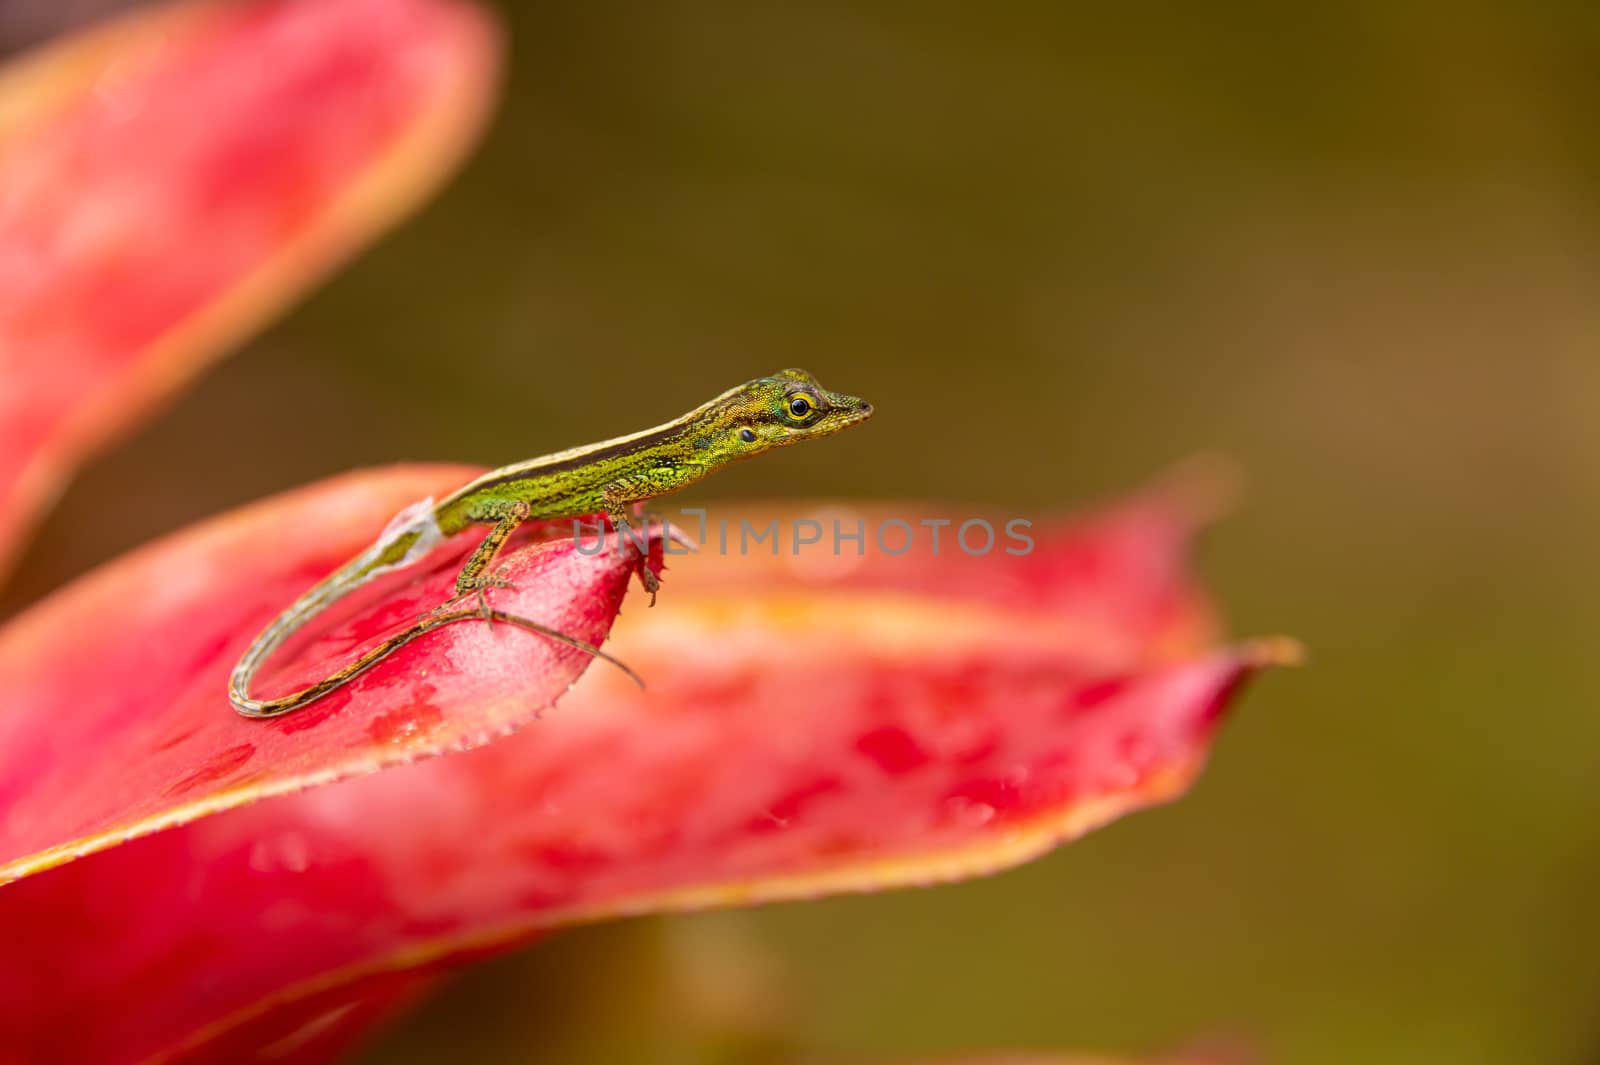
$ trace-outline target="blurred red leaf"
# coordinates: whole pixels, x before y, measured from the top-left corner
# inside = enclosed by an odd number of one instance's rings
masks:
[[[514,944],[550,926],[618,914],[877,889],[975,875],[1012,865],[1129,810],[1178,795],[1198,771],[1224,704],[1244,677],[1293,653],[1279,641],[1209,648],[1210,617],[1181,563],[1191,520],[1170,494],[1156,493],[1088,520],[1039,530],[1032,555],[768,555],[674,558],[661,607],[629,616],[612,648],[647,678],[642,694],[615,670],[595,669],[538,725],[472,751],[238,807],[253,796],[481,740],[532,716],[552,693],[546,678],[582,669],[566,650],[523,633],[452,625],[305,713],[262,724],[235,718],[222,695],[233,656],[270,612],[351,552],[401,504],[459,479],[462,471],[415,470],[349,479],[250,509],[141,551],[74,586],[0,633],[0,684],[13,703],[0,721],[0,813],[11,870],[24,873],[197,814],[237,808],[126,843],[0,889],[0,1027],[29,1061],[122,1061],[181,1050],[182,1060],[269,1060],[251,1048],[336,1036],[367,1021],[408,970]],[[565,541],[527,546],[512,565],[539,580],[496,604],[599,636],[629,577],[625,558],[584,559]],[[442,593],[448,568],[349,621],[302,656],[307,663]],[[417,728],[390,715],[422,704],[438,711]],[[248,744],[254,752],[212,775],[204,767]],[[600,620],[575,605],[599,599]]]
[[[0,570],[35,512],[50,500],[82,455],[119,431],[413,206],[450,171],[478,130],[490,100],[497,53],[495,35],[481,11],[451,0],[259,0],[241,4],[192,4],[146,11],[52,46],[0,70],[0,415]]]

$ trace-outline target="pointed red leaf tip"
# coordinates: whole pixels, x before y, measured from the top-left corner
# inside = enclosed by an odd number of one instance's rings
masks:
[[[1130,810],[1179,795],[1200,768],[1222,711],[1247,676],[1294,656],[1287,640],[1214,647],[1211,617],[1183,562],[1194,516],[1165,489],[1080,520],[1036,526],[1031,555],[931,553],[926,543],[900,557],[844,550],[721,555],[714,525],[700,555],[672,558],[659,607],[629,613],[608,647],[646,677],[643,694],[613,670],[598,666],[538,725],[474,750],[251,804],[121,845],[0,889],[0,1028],[36,1060],[267,1061],[239,1050],[348,1024],[400,973],[509,946],[551,926],[610,915],[869,890],[982,874],[1014,864]],[[361,744],[356,759],[373,757],[364,729],[438,680],[403,665],[307,730],[234,721],[217,696],[228,662],[244,636],[298,583],[263,571],[313,577],[335,561],[327,550],[302,565],[290,540],[229,576],[208,565],[165,594],[197,605],[174,609],[127,578],[97,577],[18,625],[0,649],[7,691],[39,692],[1,718],[30,722],[0,739],[5,781],[24,776],[0,814],[44,848],[83,830],[54,809],[94,804],[100,818],[128,806],[171,818],[142,761],[176,732],[168,692],[183,691],[182,728],[200,727],[212,757],[253,741],[258,752],[205,789],[224,794],[254,773],[315,772],[323,735]],[[325,509],[309,524],[339,533],[433,486],[399,473],[389,489],[337,490],[300,497]],[[97,649],[123,644],[106,675],[144,668],[145,680],[107,695],[58,678],[64,668],[93,677],[96,656],[62,648],[98,628]],[[776,514],[786,538],[797,518],[874,524],[905,511],[791,508]],[[117,566],[128,575],[157,558],[205,557],[179,540]],[[495,663],[553,653],[519,632]],[[116,625],[116,612],[132,609],[180,620]],[[489,701],[511,697],[492,680],[466,692]],[[456,687],[427,697],[452,720]],[[126,633],[156,631],[165,641],[128,641]],[[246,605],[216,606],[260,585]],[[157,681],[174,670],[192,681]]]
[[[0,883],[169,825],[259,798],[447,750],[478,745],[523,723],[562,695],[591,660],[587,654],[510,626],[464,621],[445,626],[407,645],[346,686],[293,714],[261,722],[238,716],[225,698],[228,673],[252,637],[300,592],[366,546],[394,513],[419,498],[443,495],[472,475],[469,469],[432,467],[352,475],[247,508],[145,548],[64,590],[0,630],[0,689],[7,693],[6,713],[0,716]],[[585,554],[572,537],[566,530],[530,526],[507,545],[507,576],[517,587],[495,591],[494,608],[532,618],[596,646],[604,642],[638,560],[631,550]],[[473,536],[446,543],[415,572],[364,591],[356,608],[267,666],[255,692],[278,695],[333,672],[368,646],[451,598],[457,570]]]
[[[494,30],[480,10],[451,0],[266,0],[262,2],[194,4],[144,11],[0,67],[0,382],[0,569],[30,520],[84,454],[130,423],[422,199],[457,163],[481,126],[492,96],[498,49]]]

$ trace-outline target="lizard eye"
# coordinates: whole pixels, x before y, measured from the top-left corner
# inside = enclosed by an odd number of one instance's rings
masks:
[[[741,441],[745,443],[753,443],[756,439],[756,433],[751,429],[747,427],[739,430],[738,436]]]
[[[815,402],[811,396],[805,393],[798,393],[790,398],[787,407],[789,415],[796,421],[803,420],[811,414],[816,408]]]

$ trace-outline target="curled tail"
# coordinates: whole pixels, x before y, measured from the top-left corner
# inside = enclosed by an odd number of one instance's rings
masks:
[[[338,671],[296,692],[268,699],[250,696],[249,686],[265,661],[298,631],[333,604],[381,574],[410,565],[428,554],[444,538],[432,498],[411,505],[397,515],[369,549],[309,590],[267,626],[244,653],[229,677],[229,699],[239,714],[252,718],[269,718],[287,714],[339,688],[404,645],[444,625],[467,619],[502,622],[547,637],[615,665],[643,688],[642,680],[625,664],[596,647],[533,620],[487,608],[428,614],[406,629],[375,646]]]
[[[408,628],[367,651],[342,669],[296,692],[270,699],[256,699],[247,695],[248,684],[261,659],[251,662],[248,654],[236,669],[230,684],[230,698],[238,713],[250,718],[270,718],[289,713],[337,689],[404,645],[435,629],[458,621],[471,620],[505,623],[543,636],[615,665],[642,688],[644,683],[632,669],[615,657],[588,643],[527,618],[497,610],[464,609],[424,617]],[[270,646],[261,657],[271,652]]]

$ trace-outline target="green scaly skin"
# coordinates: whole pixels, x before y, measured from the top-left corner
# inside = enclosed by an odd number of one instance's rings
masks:
[[[429,500],[403,511],[372,546],[301,596],[257,637],[241,658],[230,677],[229,698],[236,710],[249,718],[270,718],[290,713],[334,691],[406,643],[443,625],[467,619],[506,623],[552,639],[614,663],[638,681],[630,669],[598,648],[530,619],[489,608],[486,590],[509,585],[489,570],[499,550],[522,522],[605,514],[617,530],[630,531],[629,511],[636,504],[683,488],[724,467],[776,448],[839,432],[871,417],[872,406],[859,398],[825,390],[805,370],[791,369],[735,387],[682,417],[647,430],[494,470],[472,481],[435,505]],[[459,571],[454,598],[333,674],[298,691],[270,700],[248,695],[253,676],[276,649],[326,609],[379,574],[403,568],[426,556],[439,542],[479,525],[491,525],[490,532]],[[659,582],[641,557],[639,574],[653,601]],[[450,609],[451,605],[476,596],[476,608]]]

